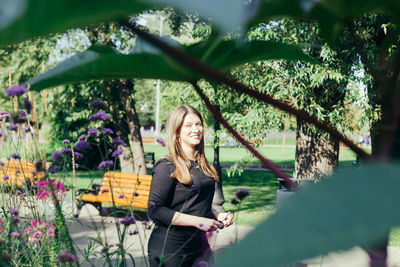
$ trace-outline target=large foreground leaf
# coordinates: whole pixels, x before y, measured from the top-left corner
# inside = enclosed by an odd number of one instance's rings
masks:
[[[118,3],[108,0],[17,0],[21,4],[16,8],[10,11],[16,15],[9,14],[10,20],[7,27],[0,27],[0,44],[8,44],[25,40],[36,36],[45,35],[52,33],[62,32],[72,28],[86,26],[90,24],[95,24],[128,17],[128,16],[150,8],[149,2],[138,0],[118,0]]]
[[[182,81],[193,81],[201,78],[201,76],[195,73],[189,68],[160,53],[158,50],[139,40],[130,54],[126,55],[121,54],[111,48],[103,46],[96,46],[92,47],[86,51],[71,57],[54,68],[27,81],[26,84],[30,84],[32,90],[38,90],[69,83],[76,83],[99,79],[134,78],[149,78]],[[248,62],[259,60],[281,59],[292,60],[301,60],[315,63],[316,61],[302,52],[298,47],[284,44],[264,41],[256,41],[245,43],[241,43],[233,41],[221,41],[215,46],[209,43],[199,44],[180,47],[199,59],[203,59],[205,55],[209,55],[204,61],[221,70],[226,71],[235,66]]]
[[[351,169],[339,171],[331,178],[314,186],[308,187],[288,199],[275,214],[262,223],[242,241],[237,245],[228,250],[217,261],[216,266],[283,266],[332,251],[349,249],[358,245],[368,246],[380,241],[387,234],[391,227],[400,224],[400,210],[397,205],[400,201],[400,166],[372,165],[357,169]]]
[[[109,0],[2,0],[0,3],[0,44],[9,44],[22,41],[30,38],[65,31],[72,28],[80,27],[128,18],[128,16],[137,14],[146,10],[168,6],[173,6],[179,9],[200,15],[204,17],[210,18],[212,23],[222,29],[227,30],[240,26],[247,20],[249,5],[244,5],[243,0],[222,0],[218,1],[206,0],[198,1],[192,0],[119,0],[116,2]]]

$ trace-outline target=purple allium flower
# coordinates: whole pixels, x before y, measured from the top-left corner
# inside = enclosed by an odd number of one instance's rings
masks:
[[[11,209],[10,212],[11,215],[14,216],[19,216],[19,211],[16,209]]]
[[[106,103],[99,99],[95,99],[90,102],[89,106],[94,108],[106,110],[108,109],[108,107]]]
[[[16,224],[20,222],[18,216],[12,216],[12,223]]]
[[[88,129],[88,135],[93,136],[94,136],[98,134],[98,129],[96,128],[92,128]]]
[[[74,152],[74,157],[77,159],[83,158],[83,154],[78,152]]]
[[[58,150],[55,150],[52,154],[51,156],[52,160],[56,162],[59,161],[63,160],[63,152]]]
[[[11,131],[18,131],[18,126],[16,124],[12,123],[10,123],[10,124],[7,128]]]
[[[104,133],[102,134],[110,134],[110,135],[114,134],[114,131],[112,129],[108,128],[104,128],[102,132]]]
[[[15,193],[18,195],[21,195],[22,193],[22,191],[18,189],[18,191],[17,189]]]
[[[113,161],[109,160],[110,161],[103,161],[98,165],[98,169],[105,169],[113,166]]]
[[[86,150],[90,148],[91,146],[89,142],[85,141],[79,141],[74,147],[75,150],[80,151]]]
[[[117,197],[120,199],[124,198],[124,195],[121,194]]]
[[[236,198],[232,198],[230,202],[232,203],[230,204],[236,205],[240,203],[240,201]]]
[[[86,141],[86,135],[80,135],[78,139],[78,141]]]
[[[136,220],[134,217],[135,216],[128,216],[123,219],[119,221],[121,222],[119,223],[126,225],[124,226],[128,226],[132,224],[135,224]]]
[[[124,145],[124,141],[118,138],[113,138],[112,141],[113,144],[117,146],[122,145]]]
[[[62,143],[63,145],[68,144],[70,144],[70,140],[66,139],[62,141]]]
[[[0,121],[1,121],[7,118],[8,116],[9,118],[9,115],[7,111],[0,111]]]
[[[63,148],[61,152],[64,154],[72,154],[72,149],[70,148]]]
[[[166,143],[164,139],[159,137],[157,137],[156,139],[156,143],[157,142],[163,146],[164,148],[166,145]]]
[[[133,193],[135,197],[139,196],[139,193],[136,191]]]
[[[236,190],[235,194],[236,196],[239,200],[243,200],[245,198],[250,195],[250,191],[247,189],[240,189]]]
[[[75,169],[78,169],[79,167],[79,166],[76,162],[74,165]]]
[[[2,177],[4,181],[8,180],[9,178],[10,177],[6,174],[4,175],[2,176],[4,177]]]
[[[27,93],[27,89],[24,86],[20,85],[15,85],[13,86],[12,86],[7,89],[6,89],[5,93],[9,96],[19,96],[25,93],[26,91]]]
[[[20,111],[12,113],[11,116],[12,123],[16,124],[17,123],[25,123],[27,120],[25,111],[20,112],[22,111],[20,109]]]
[[[61,253],[57,255],[57,262],[59,263],[74,262],[78,259],[76,255],[71,254],[68,250],[69,249],[63,249],[65,250]]]
[[[21,159],[21,156],[17,153],[12,153],[10,156],[11,158],[16,159]]]
[[[150,207],[154,207],[155,206],[155,202],[151,201],[148,203]]]
[[[53,165],[49,168],[49,172],[52,173],[54,173],[59,171],[59,166],[55,165]]]
[[[118,226],[120,226],[120,224],[121,224],[119,220],[114,223]]]
[[[25,109],[29,115],[31,113],[33,106],[31,102],[27,96],[24,100],[24,105]]]
[[[118,149],[116,150],[112,153],[112,157],[116,157],[122,154],[123,152],[123,150],[122,149]]]
[[[42,160],[40,159],[39,159],[34,162],[35,170],[38,172],[43,171],[43,169],[44,165]]]
[[[94,114],[89,116],[88,119],[91,121],[95,121],[99,120],[106,121],[109,117],[105,112],[101,111],[99,112],[98,112]]]

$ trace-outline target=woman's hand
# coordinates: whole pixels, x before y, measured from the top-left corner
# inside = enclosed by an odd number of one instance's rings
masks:
[[[197,228],[204,231],[214,231],[218,229],[222,229],[224,228],[224,224],[216,220],[203,217],[199,217],[198,223],[194,225]]]
[[[227,212],[222,212],[218,214],[217,220],[223,223],[225,227],[227,227],[233,224],[233,217],[231,213]]]

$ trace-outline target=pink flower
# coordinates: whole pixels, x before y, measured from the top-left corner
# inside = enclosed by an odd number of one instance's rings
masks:
[[[46,198],[50,196],[50,194],[48,190],[44,190],[40,191],[39,189],[38,194],[38,199],[41,199],[39,200]]]
[[[48,187],[48,185],[47,181],[43,180],[39,182],[38,185],[39,187],[44,188]]]
[[[19,233],[17,232],[12,232],[10,235],[10,237],[15,237],[19,236]]]
[[[56,185],[56,190],[57,192],[60,191],[64,192],[65,190],[64,184],[59,181],[58,181]]]

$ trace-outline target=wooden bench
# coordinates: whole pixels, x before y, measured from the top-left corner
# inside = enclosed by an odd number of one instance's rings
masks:
[[[76,192],[75,197],[77,204],[77,213],[73,215],[77,218],[79,215],[80,211],[85,204],[91,204],[98,209],[100,214],[102,215],[102,203],[106,203],[131,207],[147,209],[150,187],[152,176],[148,175],[130,174],[118,172],[110,172],[105,172],[101,185],[92,190],[84,189],[80,189]]]
[[[146,137],[142,137],[142,143],[156,143],[156,137],[144,136]]]
[[[5,164],[0,164],[0,184],[4,184],[8,186],[26,187],[37,182],[40,178],[44,176],[44,172],[37,173],[33,162],[22,160],[7,160],[3,162]],[[50,164],[52,163],[46,163],[46,169]]]

